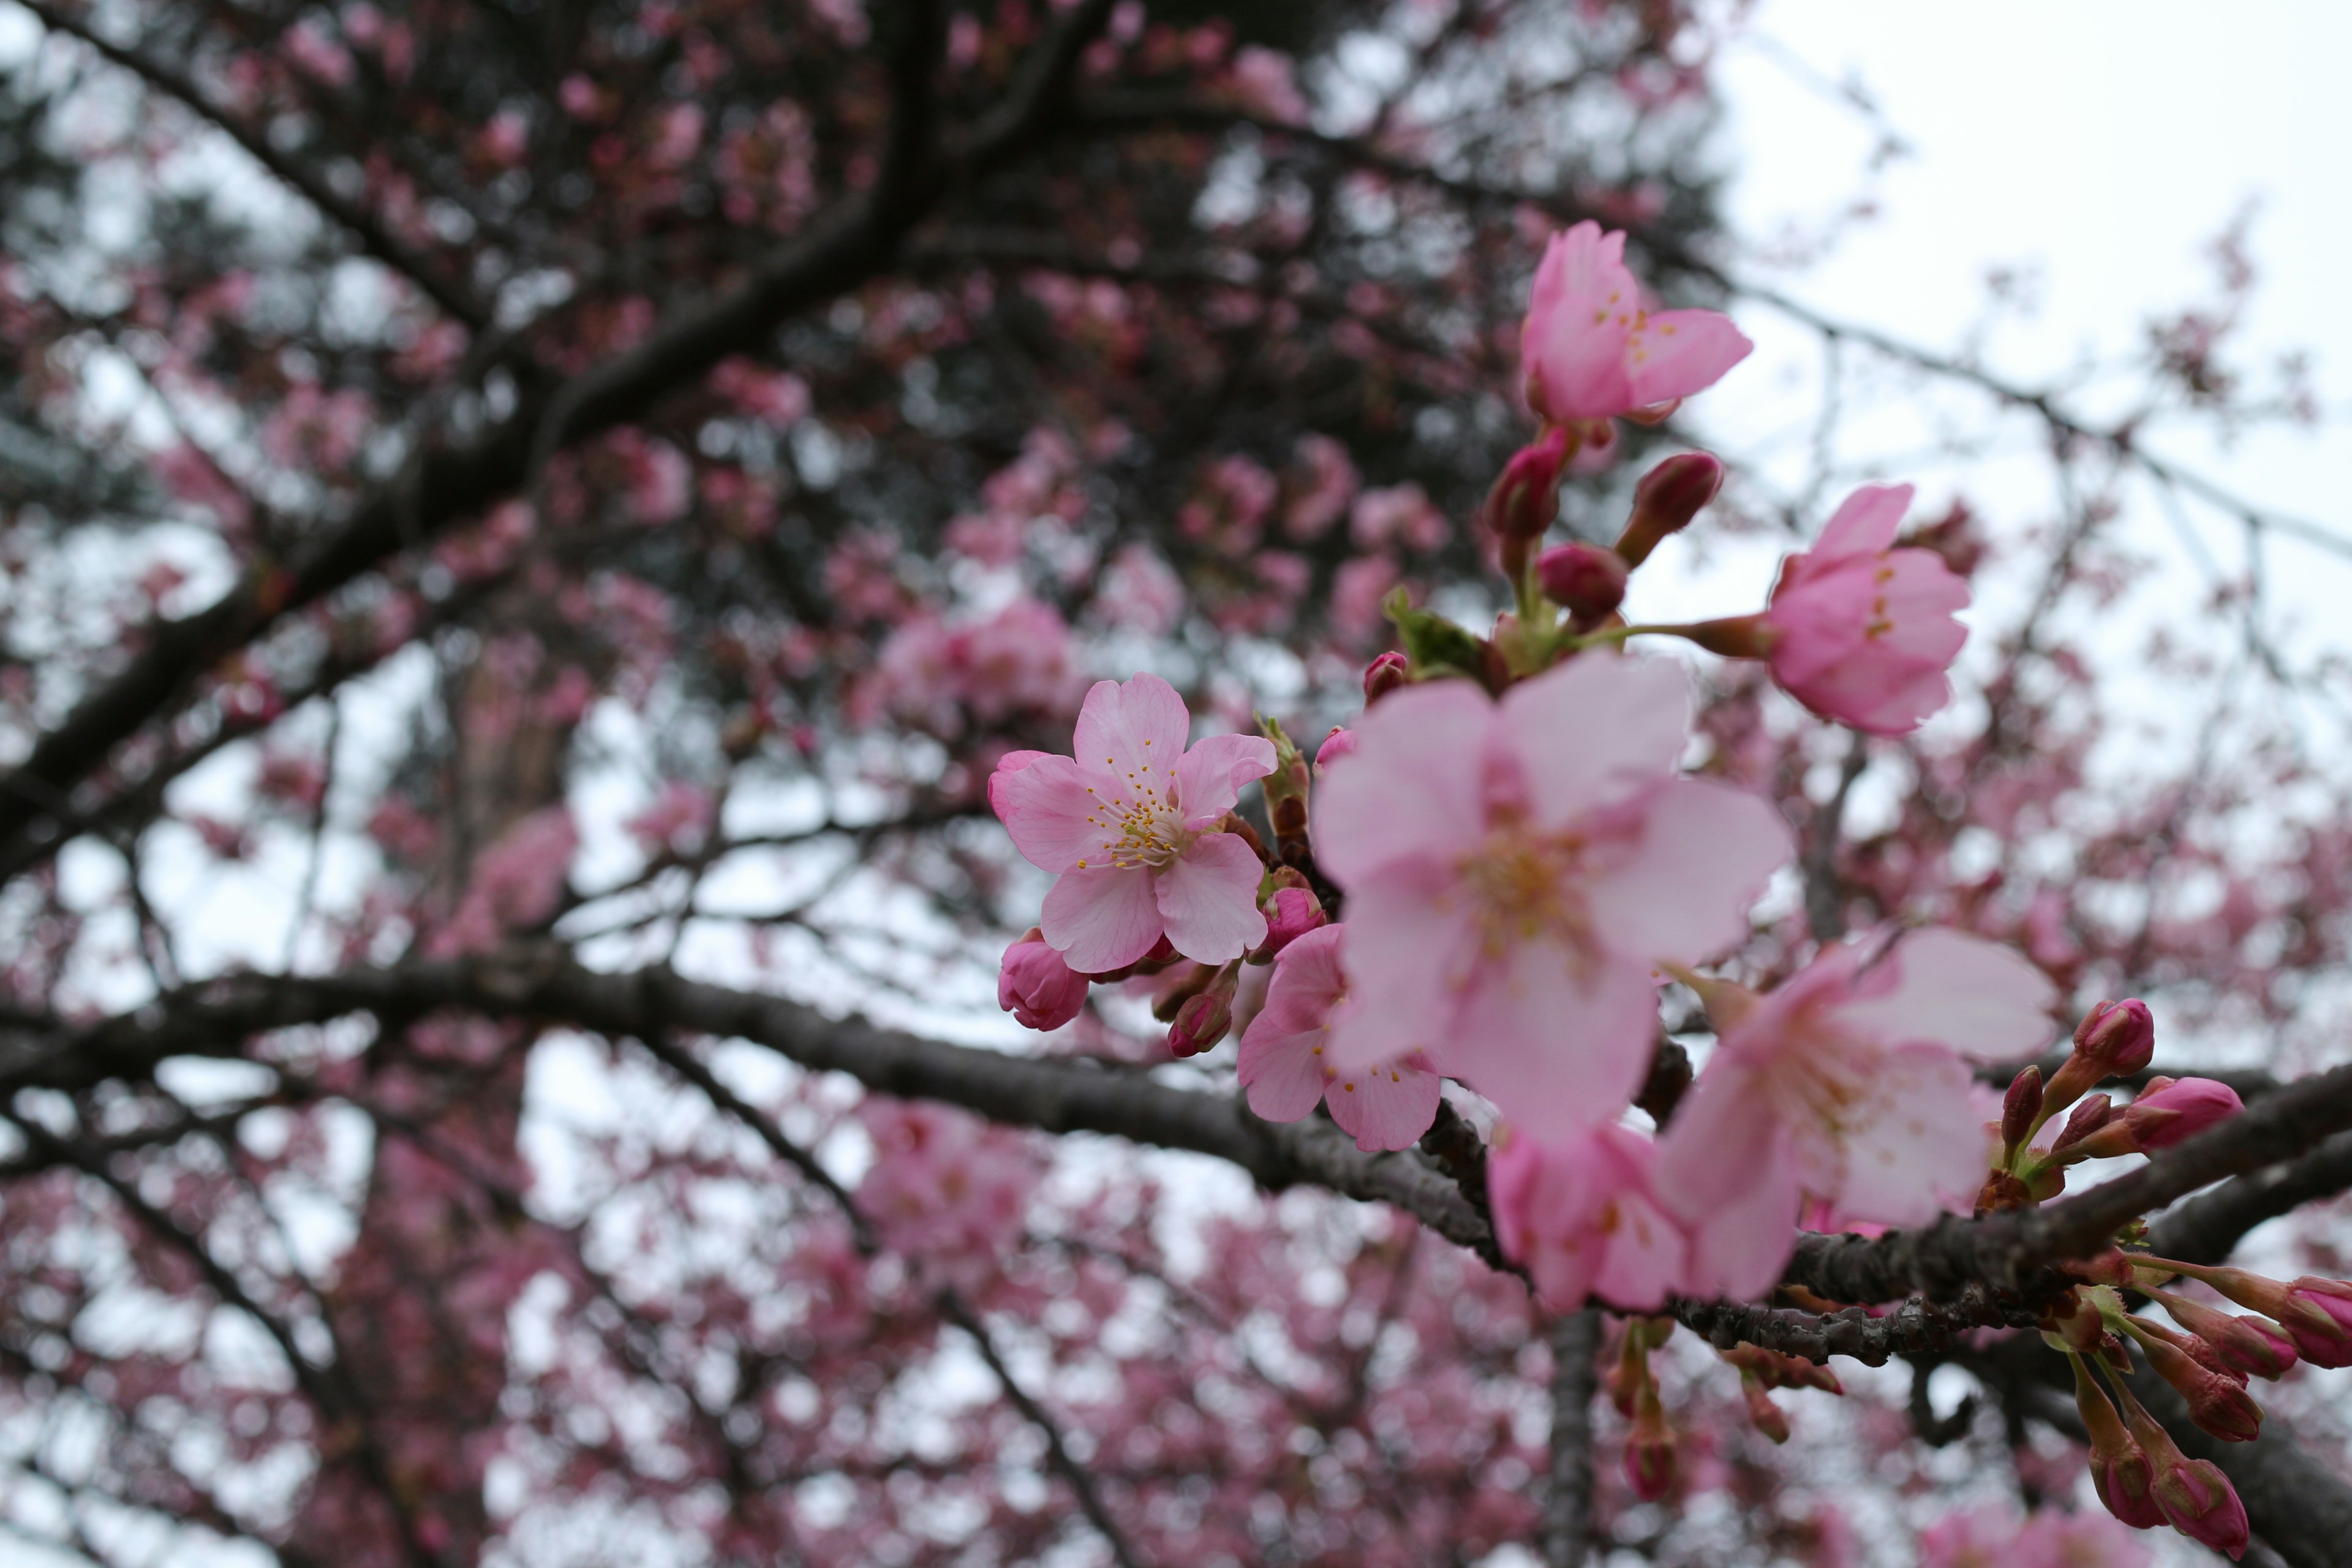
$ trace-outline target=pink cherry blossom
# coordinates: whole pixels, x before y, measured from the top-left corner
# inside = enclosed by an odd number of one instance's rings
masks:
[[[1833,946],[1775,991],[1758,999],[1729,986],[1708,996],[1722,1037],[1662,1139],[1657,1190],[1694,1225],[1701,1258],[1718,1271],[1693,1289],[1749,1298],[1769,1287],[1786,1261],[1803,1197],[1823,1199],[1843,1221],[1918,1225],[1975,1190],[1986,1173],[1987,1142],[1968,1063],[2027,1057],[2049,1038],[2055,989],[2038,969],[2011,951],[1955,931],[1934,929]]]
[[[1727,317],[1706,310],[1650,310],[1641,286],[1622,260],[1626,237],[1587,220],[1552,237],[1537,272],[1521,340],[1528,405],[1549,423],[1608,419],[1692,395],[1712,384],[1754,347]]]
[[[1656,1025],[1654,964],[1698,960],[1747,934],[1747,910],[1790,850],[1788,828],[1764,800],[1718,783],[1677,777],[1675,768],[1688,737],[1689,679],[1680,665],[1601,655],[1580,657],[1511,689],[1498,704],[1466,680],[1411,684],[1381,699],[1355,730],[1356,753],[1328,772],[1317,794],[1313,831],[1318,866],[1349,895],[1342,929],[1357,994],[1334,1028],[1333,1057],[1348,1071],[1444,1041],[1444,1070],[1481,1090],[1528,1132],[1548,1138],[1615,1116],[1638,1086]]]
[[[875,1146],[876,1159],[855,1191],[858,1208],[880,1229],[886,1246],[961,1284],[988,1274],[995,1253],[1020,1226],[1041,1175],[1037,1153],[1023,1135],[951,1108],[871,1096],[860,1103],[857,1113]]]
[[[1996,1561],[1993,1568],[2147,1568],[2152,1557],[2146,1541],[2130,1528],[2102,1511],[2087,1510],[2071,1513],[2047,1509],[2030,1517],[2016,1537],[2013,1552]]]
[[[1244,1033],[1238,1052],[1238,1075],[1253,1111],[1268,1121],[1295,1121],[1311,1113],[1318,1102],[1328,1103],[1333,1120],[1366,1151],[1410,1148],[1433,1124],[1440,1094],[1440,1079],[1420,1052],[1372,1068],[1343,1073],[1330,1061],[1328,1047],[1331,1016],[1348,989],[1340,963],[1341,927],[1323,926],[1296,939],[1278,955],[1265,1005]]]
[[[1951,615],[1969,604],[1969,588],[1933,551],[1892,546],[1914,491],[1910,485],[1861,487],[1838,508],[1812,550],[1788,558],[1761,621],[1769,641],[1768,656],[1774,680],[1816,713],[1872,733],[1907,734],[1949,700],[1948,672],[1968,635]]]
[[[990,786],[991,800],[1024,857],[1060,878],[1045,900],[1041,926],[1045,940],[1076,970],[1093,974],[1140,960],[1164,934],[1182,955],[1211,964],[1229,962],[1265,941],[1266,923],[1256,904],[1264,866],[1241,837],[1214,829],[1236,802],[1241,786],[1274,770],[1275,748],[1264,738],[1232,734],[1211,737],[1186,751],[1191,715],[1180,695],[1165,680],[1145,673],[1124,683],[1097,682],[1087,694],[1076,722],[1074,757],[1019,752],[1003,758]]]
[[[1084,1006],[1088,989],[1087,976],[1071,971],[1059,953],[1045,944],[1039,931],[1034,931],[1007,948],[1003,956],[998,988],[999,1007],[1013,1014],[1017,1022],[1029,1028],[1045,1032],[1059,1028],[1075,1019]]]
[[[1570,1131],[1559,1139],[1544,1139],[1506,1123],[1489,1154],[1488,1187],[1498,1240],[1505,1253],[1527,1267],[1543,1300],[1558,1310],[1574,1310],[1594,1293],[1617,1308],[1654,1309],[1681,1286],[1687,1271],[1689,1238],[1683,1226],[1655,1197],[1651,1185],[1656,1149],[1648,1138],[1614,1123]]]

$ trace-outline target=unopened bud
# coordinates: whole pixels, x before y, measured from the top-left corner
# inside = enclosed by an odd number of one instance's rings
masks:
[[[2242,1505],[2220,1468],[2209,1460],[2188,1460],[2163,1427],[2126,1394],[2126,1415],[2131,1434],[2147,1455],[2152,1472],[2149,1492],[2164,1521],[2183,1533],[2235,1560],[2242,1557],[2249,1542],[2250,1530]]]
[[[1742,1374],[1742,1391],[1750,1421],[1757,1430],[1776,1445],[1786,1444],[1790,1433],[1787,1414],[1771,1399],[1759,1381],[1750,1375]]]
[[[1702,622],[1680,628],[1681,635],[1700,647],[1727,658],[1767,659],[1782,637],[1781,632],[1768,622],[1763,614],[1751,614]]]
[[[1581,625],[1595,625],[1615,611],[1625,596],[1629,570],[1622,557],[1613,551],[1579,542],[1553,546],[1541,553],[1537,562],[1538,580],[1547,596],[1570,612]]]
[[[2154,1370],[2183,1395],[2193,1421],[2203,1432],[2225,1441],[2252,1441],[2260,1435],[2262,1410],[2245,1392],[2242,1376],[2219,1371],[2191,1352],[2172,1332],[2145,1320],[2128,1317],[2126,1321]]]
[[[2072,1278],[2087,1283],[2123,1288],[2134,1287],[2137,1278],[2132,1259],[2118,1248],[2111,1247],[2105,1251],[2090,1258],[2074,1260],[2060,1265],[2061,1271]]]
[[[2074,1053],[2104,1068],[2108,1076],[2126,1075],[2143,1070],[2152,1059],[2155,1045],[2155,1027],[2152,1013],[2145,1002],[2136,999],[2100,1002],[2080,1023],[2074,1036]]]
[[[1202,992],[1217,974],[1216,967],[1186,960],[1169,970],[1154,991],[1151,1008],[1154,1018],[1164,1023],[1172,1022],[1184,1004]]]
[[[1636,1496],[1645,1501],[1656,1501],[1667,1495],[1674,1484],[1676,1467],[1676,1445],[1674,1431],[1666,1421],[1654,1380],[1645,1380],[1637,1395],[1625,1460],[1625,1472]]]
[[[1268,962],[1297,939],[1329,922],[1320,900],[1301,877],[1298,885],[1276,886],[1265,910],[1269,931],[1265,942],[1249,956],[1252,963]],[[1286,870],[1295,877],[1299,874],[1288,867],[1276,873],[1278,879]]]
[[[1721,1352],[1722,1359],[1768,1388],[1812,1389],[1842,1395],[1844,1391],[1835,1373],[1826,1365],[1752,1344],[1741,1344]]]
[[[1402,652],[1391,650],[1380,655],[1366,668],[1363,678],[1363,688],[1366,704],[1368,708],[1382,697],[1406,684],[1410,678],[1410,662]]]
[[[2301,1277],[2284,1291],[2287,1315],[2279,1321],[2293,1338],[2303,1359],[2321,1367],[2338,1368],[2352,1364],[2352,1284],[2316,1277]]]
[[[1632,515],[1616,545],[1616,552],[1632,568],[1640,566],[1663,539],[1685,527],[1719,492],[1724,478],[1723,463],[1709,453],[1695,452],[1672,457],[1653,468],[1637,485]]]
[[[2166,1521],[2152,1494],[2153,1468],[2148,1458],[2105,1394],[2095,1383],[2081,1357],[2072,1359],[2077,1404],[2090,1443],[2089,1466],[2095,1492],[2113,1517],[2134,1529],[2152,1529]]]
[[[2105,1126],[2112,1115],[2112,1098],[2102,1093],[2084,1100],[2077,1106],[2051,1148],[2053,1155],[2066,1151]]]
[[[2005,1161],[2012,1158],[2032,1131],[2039,1115],[2042,1100],[2042,1078],[2038,1067],[2029,1065],[2013,1079],[2004,1097],[2001,1131]]]
[[[1084,1006],[1089,985],[1088,978],[1069,969],[1061,953],[1045,944],[1041,931],[1034,927],[1004,952],[1001,965],[998,994],[1002,1009],[1011,1012],[1024,1027],[1044,1031],[1055,1030],[1074,1020]]]
[[[1327,768],[1334,763],[1354,753],[1359,744],[1359,739],[1354,731],[1341,727],[1334,727],[1318,748],[1314,763],[1318,769]]]
[[[2119,1153],[2149,1152],[2173,1146],[2238,1114],[2244,1108],[2238,1095],[2225,1085],[2210,1079],[2193,1078],[2178,1079],[2156,1078],[2122,1112],[2079,1146],[2092,1157],[2111,1157]]]
[[[1232,1021],[1232,1005],[1237,986],[1238,964],[1227,964],[1215,971],[1213,978],[1201,992],[1186,1000],[1178,1010],[1167,1038],[1171,1054],[1180,1058],[1189,1058],[1213,1048],[1229,1031]]]
[[[2177,1294],[2158,1289],[2149,1292],[2182,1327],[2209,1347],[2222,1365],[2242,1376],[2252,1375],[2275,1380],[2294,1366],[2300,1356],[2291,1338],[2261,1320],[2229,1313]]]
[[[1503,539],[1534,539],[1542,536],[1558,514],[1559,478],[1570,456],[1570,431],[1564,426],[1555,426],[1516,453],[1507,463],[1486,499],[1485,514],[1488,526]]]

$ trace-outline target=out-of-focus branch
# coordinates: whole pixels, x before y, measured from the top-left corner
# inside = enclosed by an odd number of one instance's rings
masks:
[[[1593,1472],[1591,1406],[1597,1385],[1596,1363],[1600,1347],[1600,1311],[1588,1308],[1555,1317],[1548,1334],[1553,1357],[1549,1479],[1540,1523],[1542,1556],[1546,1568],[1581,1568],[1589,1554]]]
[[[442,309],[478,331],[490,319],[489,310],[461,280],[384,227],[367,208],[343,197],[315,171],[275,147],[265,134],[215,102],[187,75],[141,49],[111,42],[85,21],[47,0],[20,1],[50,31],[76,37],[113,64],[130,71],[226,134],[268,172],[360,243],[365,251],[415,284]]]
[[[2031,1328],[2038,1322],[2040,1312],[2015,1300],[2004,1300],[1980,1287],[1970,1287],[1953,1301],[1937,1304],[1914,1299],[1879,1317],[1857,1307],[1825,1314],[1731,1302],[1679,1300],[1672,1305],[1675,1319],[1721,1350],[1746,1343],[1822,1363],[1832,1354],[1847,1356],[1873,1366],[1882,1365],[1896,1355],[1948,1351],[1971,1331],[1987,1327]]]
[[[2337,1134],[2294,1159],[2239,1176],[2178,1206],[2151,1227],[2147,1249],[2167,1258],[2217,1265],[2225,1261],[2243,1236],[2257,1226],[2304,1205],[2352,1190],[2352,1131]]]
[[[1037,1429],[1046,1445],[1048,1466],[1069,1485],[1087,1520],[1104,1539],[1120,1568],[1141,1568],[1139,1560],[1102,1500],[1090,1475],[1070,1454],[1057,1422],[1016,1380],[1003,1360],[986,1326],[952,1289],[940,1291],[937,1300],[942,1314],[971,1339],[1009,1401]]]

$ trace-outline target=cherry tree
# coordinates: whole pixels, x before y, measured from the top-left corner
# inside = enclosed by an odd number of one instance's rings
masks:
[[[2284,637],[2256,567],[2352,548],[2170,462],[2152,429],[2310,416],[2295,366],[2262,384],[2232,357],[2252,268],[2225,236],[2220,298],[2155,323],[2126,411],[1817,312],[1769,285],[1717,219],[1710,67],[1740,13],[1647,1],[1221,7],[1134,0],[256,6],[17,0],[0,13],[0,1528],[61,1563],[1796,1563],[1809,1565],[2337,1561],[2352,1524],[2336,1379],[2352,1349],[2338,1195],[2352,1185],[2352,1068],[2336,1066],[2352,865],[2337,670]],[[1932,467],[1965,476],[1976,432],[2025,429],[2045,455],[2046,504],[2007,511],[1835,452],[1864,389],[1957,435]],[[1724,414],[1765,330],[1822,344],[1816,429],[1794,446]],[[2243,531],[2248,566],[2180,594],[2131,543],[2134,516],[2191,510]],[[1730,576],[1746,609],[1697,616],[1699,580]]]

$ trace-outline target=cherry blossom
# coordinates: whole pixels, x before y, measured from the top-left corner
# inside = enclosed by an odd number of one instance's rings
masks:
[[[1004,950],[998,984],[998,1004],[1025,1027],[1045,1032],[1058,1028],[1074,1020],[1083,1008],[1088,991],[1088,978],[1069,969],[1060,953],[1045,944],[1041,934],[1035,928]]]
[[[1527,1266],[1544,1300],[1558,1310],[1574,1310],[1591,1294],[1620,1309],[1654,1309],[1683,1286],[1689,1268],[1690,1239],[1684,1225],[1658,1199],[1652,1185],[1656,1147],[1642,1134],[1614,1124],[1572,1131],[1559,1138],[1540,1138],[1506,1123],[1490,1152],[1487,1179],[1497,1237],[1506,1254]]]
[[[1862,486],[1839,507],[1812,549],[1788,558],[1760,622],[1773,679],[1820,715],[1878,734],[1906,735],[1950,700],[1948,670],[1968,633],[1951,616],[1969,603],[1969,586],[1931,550],[1894,547],[1894,539],[1913,496],[1913,486]]]
[[[1343,1070],[1364,1068],[1444,1041],[1444,1065],[1532,1132],[1548,1137],[1616,1115],[1644,1069],[1656,1018],[1654,964],[1698,961],[1745,932],[1747,910],[1790,850],[1788,830],[1767,803],[1736,789],[1674,773],[1687,737],[1689,678],[1678,665],[1601,655],[1580,658],[1513,688],[1498,703],[1460,679],[1410,685],[1382,699],[1355,729],[1355,753],[1330,770],[1315,803],[1314,840],[1318,864],[1347,893],[1345,955],[1357,992],[1333,1028],[1333,1057]]]
[[[1847,942],[1825,951],[1800,973],[1763,997],[1718,983],[1706,983],[1704,994],[1722,1037],[1662,1139],[1658,1190],[1696,1228],[1704,1258],[1721,1268],[1702,1288],[1748,1297],[1768,1289],[1787,1258],[1803,1195],[1824,1199],[1843,1220],[1919,1225],[1976,1189],[1988,1163],[1987,1133],[1970,1098],[1970,1063],[2028,1056],[2049,1037],[2055,987],[2020,954],[1954,931],[1933,929]]]
[[[1262,737],[1213,736],[1186,751],[1191,714],[1169,683],[1147,673],[1123,683],[1097,682],[1087,694],[1076,723],[1075,758],[1023,751],[1003,758],[991,784],[991,800],[1024,857],[1059,878],[1045,901],[1041,924],[1045,940],[1081,973],[1101,973],[1137,962],[1165,934],[1179,952],[1203,963],[1223,963],[1259,944],[1267,931],[1256,900],[1264,868],[1245,840],[1215,827],[1234,805],[1241,786],[1274,770],[1275,748]]]
[[[1440,1079],[1423,1053],[1413,1053],[1391,1063],[1344,1072],[1333,1065],[1328,1051],[1331,1016],[1348,991],[1340,956],[1341,927],[1325,926],[1296,938],[1278,955],[1265,1005],[1244,1032],[1239,1047],[1237,1074],[1254,1112],[1272,1121],[1295,1121],[1311,1113],[1318,1103],[1327,1103],[1333,1120],[1366,1151],[1409,1148],[1433,1123],[1440,1095]]]
[[[1622,261],[1626,236],[1586,220],[1552,237],[1537,272],[1521,341],[1528,405],[1549,423],[1603,420],[1666,404],[1709,387],[1754,347],[1726,316],[1705,310],[1650,310],[1641,286]]]

